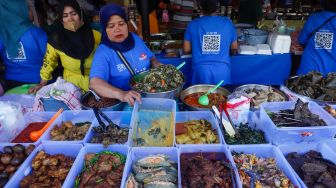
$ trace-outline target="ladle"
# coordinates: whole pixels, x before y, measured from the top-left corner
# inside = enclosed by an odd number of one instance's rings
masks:
[[[224,81],[225,80],[221,80],[217,85],[210,89],[207,93],[203,95],[198,99],[198,103],[205,106],[209,105],[209,99],[207,95],[208,95],[217,89]]]

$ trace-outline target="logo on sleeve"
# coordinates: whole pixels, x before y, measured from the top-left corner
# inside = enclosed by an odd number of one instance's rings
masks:
[[[143,61],[147,59],[147,55],[144,53],[142,53],[139,58],[140,61]]]

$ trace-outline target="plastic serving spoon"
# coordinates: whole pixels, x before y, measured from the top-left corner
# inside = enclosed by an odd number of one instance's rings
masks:
[[[178,70],[181,69],[186,63],[185,61],[183,62],[175,68]]]
[[[59,109],[55,115],[45,124],[43,128],[38,131],[34,131],[30,133],[30,139],[35,142],[36,141],[37,141],[41,136],[48,128],[55,120],[63,111],[63,108],[62,108],[60,109]]]
[[[198,99],[198,103],[205,106],[208,105],[209,105],[209,99],[207,95],[208,95],[217,89],[224,81],[225,80],[221,80],[216,86],[210,89],[207,93],[203,95]]]

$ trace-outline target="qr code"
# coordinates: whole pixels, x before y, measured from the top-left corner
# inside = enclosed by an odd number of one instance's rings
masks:
[[[318,49],[325,49],[329,50],[332,49],[333,45],[333,33],[327,32],[316,32],[315,39],[315,48]]]
[[[17,55],[15,56],[10,56],[7,52],[7,57],[8,59],[17,60],[25,60],[26,58],[25,51],[23,46],[21,42],[18,42],[18,46]]]
[[[203,42],[202,51],[205,52],[219,52],[220,50],[220,35],[203,35]]]

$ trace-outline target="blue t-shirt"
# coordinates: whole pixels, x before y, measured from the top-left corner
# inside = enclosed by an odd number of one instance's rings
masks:
[[[330,17],[336,15],[335,13],[327,11],[322,11],[317,13],[312,14],[306,22],[303,28],[300,33],[299,39],[299,43],[306,45],[297,74],[305,74],[311,71],[315,70],[321,72],[325,76],[330,72],[336,72],[336,49],[334,45],[336,38],[335,34],[336,30],[336,17],[335,17],[322,27],[314,34],[309,38],[309,34],[313,32]]]
[[[28,30],[24,33],[20,39],[19,44],[18,54],[14,57],[9,57],[9,56],[2,41],[0,41],[0,53],[3,61],[5,65],[5,79],[23,82],[34,83],[40,83],[40,70],[43,63],[43,59],[46,51],[47,41],[47,36],[45,32],[41,29],[37,27],[33,26]]]
[[[192,84],[201,84],[205,83],[214,84],[224,78],[225,84],[230,83],[230,57],[229,55],[231,44],[238,39],[237,38],[236,30],[231,20],[226,17],[218,16],[204,16],[192,21],[188,26],[185,33],[184,40],[191,42],[192,52],[193,73],[193,77]]]
[[[112,49],[108,47],[101,43],[96,50],[93,60],[91,69],[90,74],[90,79],[95,77],[99,78],[120,89],[126,91],[130,89],[129,81],[131,77],[131,74],[120,59],[116,52]],[[154,55],[148,48],[143,41],[139,37],[132,33],[135,43],[134,48],[128,51],[123,53],[124,56],[132,67],[136,74],[150,69],[150,60]]]

